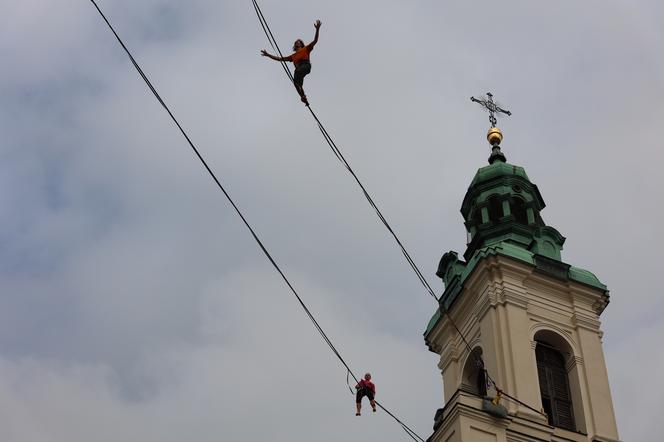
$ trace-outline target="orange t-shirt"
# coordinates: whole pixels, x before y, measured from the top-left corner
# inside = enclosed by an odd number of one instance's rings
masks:
[[[313,50],[313,45],[307,45],[299,50],[288,57],[288,61],[292,61],[296,67],[301,61],[309,61],[310,52]]]

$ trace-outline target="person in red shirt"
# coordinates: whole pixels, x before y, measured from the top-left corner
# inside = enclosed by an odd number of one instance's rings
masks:
[[[355,387],[357,391],[356,396],[356,416],[361,416],[361,402],[363,397],[366,396],[369,398],[371,406],[374,412],[376,412],[376,403],[374,399],[375,395],[375,385],[371,381],[371,374],[367,372],[364,376],[364,379],[360,380]]]
[[[294,53],[286,57],[279,57],[268,53],[265,49],[261,50],[261,55],[272,59],[276,61],[292,61],[295,67],[294,76],[294,85],[300,96],[302,102],[308,106],[309,104],[303,89],[303,78],[311,72],[310,54],[318,40],[321,21],[317,19],[313,26],[316,28],[314,40],[305,47],[303,40],[298,39],[294,42],[293,49]]]

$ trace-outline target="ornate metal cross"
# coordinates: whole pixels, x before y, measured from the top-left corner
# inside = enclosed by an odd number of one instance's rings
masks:
[[[478,103],[488,110],[489,114],[489,120],[491,124],[491,127],[496,127],[497,121],[495,114],[498,113],[503,113],[509,116],[512,115],[510,111],[503,109],[499,106],[493,101],[493,96],[489,91],[487,94],[488,98],[487,100],[481,99],[477,99],[471,96],[471,101]]]

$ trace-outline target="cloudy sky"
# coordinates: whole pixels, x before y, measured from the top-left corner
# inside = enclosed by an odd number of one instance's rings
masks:
[[[408,441],[399,426],[383,413],[355,418],[343,370],[142,81],[89,1],[0,0],[0,227],[0,440],[7,442],[241,440],[304,441]],[[431,283],[441,292],[443,286],[434,274],[440,255],[449,250],[464,251],[465,234],[459,209],[466,187],[488,156],[487,115],[468,97],[491,91],[514,116],[500,120],[508,161],[524,166],[548,203],[542,217],[567,237],[563,260],[592,271],[611,289],[611,303],[602,317],[605,351],[620,435],[624,441],[658,440],[663,378],[664,301],[660,295],[663,207],[660,187],[664,104],[664,5],[654,0],[524,1],[264,0],[260,3],[282,48],[288,49],[295,38],[312,39],[315,18],[324,22],[305,85],[309,100]],[[329,149],[277,63],[258,56],[261,48],[270,49],[249,1],[99,0],[105,12],[355,372],[372,371],[381,401],[425,438],[430,434],[435,409],[442,406],[442,386],[435,356],[425,348],[421,335],[436,307],[403,260],[396,245]]]

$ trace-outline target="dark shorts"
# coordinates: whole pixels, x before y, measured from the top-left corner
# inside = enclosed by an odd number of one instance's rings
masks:
[[[311,69],[311,63],[303,61],[296,66],[294,74],[294,84],[298,86],[303,86],[303,81],[305,76],[310,73]]]
[[[361,403],[362,397],[367,396],[370,400],[374,400],[374,395],[372,391],[366,388],[359,388],[356,394],[356,403]]]

